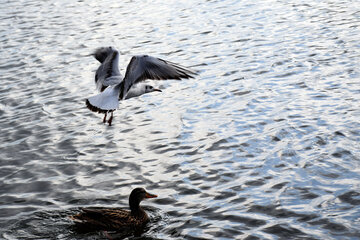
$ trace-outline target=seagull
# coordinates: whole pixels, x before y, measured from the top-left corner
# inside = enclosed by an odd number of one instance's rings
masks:
[[[155,91],[161,92],[161,90],[142,82],[148,79],[155,80],[160,80],[173,79],[177,80],[193,78],[197,73],[187,68],[175,63],[158,58],[146,55],[138,55],[131,58],[126,70],[125,77],[121,75],[118,65],[119,61],[119,52],[113,47],[102,47],[95,51],[94,56],[101,64],[97,70],[95,76],[95,83],[100,93],[87,99],[86,100],[86,105],[91,111],[105,114],[103,122],[106,123],[107,112],[112,114],[107,121],[110,127],[113,119],[113,113],[119,106],[119,100],[123,100],[138,96]]]
[[[96,87],[99,92],[103,92],[107,87],[118,84],[122,81],[123,77],[120,72],[117,65],[119,63],[115,63],[113,57],[114,53],[118,51],[111,46],[109,47],[103,47],[99,48],[92,54],[101,64],[97,70],[95,76],[95,81]],[[145,93],[156,92],[163,92],[159,89],[155,88],[149,84],[143,83],[139,83],[131,87],[125,99],[129,99],[135,97],[137,97]],[[103,121],[105,124],[108,111],[104,111],[105,115]],[[91,109],[91,106],[87,106]],[[112,65],[115,64],[115,67]]]

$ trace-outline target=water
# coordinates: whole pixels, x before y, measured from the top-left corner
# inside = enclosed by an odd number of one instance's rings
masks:
[[[127,207],[128,194],[134,187],[143,187],[160,197],[142,203],[153,220],[142,235],[144,239],[360,239],[360,82],[360,46],[359,42],[360,6],[357,1],[293,1],[271,0],[265,2],[243,1],[101,1],[2,1],[0,12],[0,82],[0,239],[107,239],[102,233],[77,233],[68,217],[84,206]],[[91,112],[85,108],[85,99],[95,93],[94,73],[99,64],[90,55],[97,47],[114,45],[121,51],[120,65],[123,72],[132,55],[148,54],[190,66],[200,72],[194,80],[154,82],[164,91],[122,102],[111,127],[102,124],[102,116]],[[117,238],[139,239],[133,234]]]

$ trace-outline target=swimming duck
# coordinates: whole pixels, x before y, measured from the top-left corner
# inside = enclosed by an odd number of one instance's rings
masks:
[[[149,217],[139,204],[143,200],[149,198],[155,198],[158,196],[147,192],[146,192],[144,188],[136,188],[130,193],[129,201],[130,211],[122,209],[110,208],[84,208],[80,214],[74,215],[70,217],[74,222],[89,230],[118,230],[124,228],[128,228],[139,227],[143,225],[149,221]]]

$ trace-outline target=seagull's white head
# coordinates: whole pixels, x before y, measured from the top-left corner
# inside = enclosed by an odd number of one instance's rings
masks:
[[[163,92],[161,90],[153,87],[154,86],[149,85],[145,84],[147,85],[144,85],[145,91],[145,93],[155,92],[155,91],[159,92]]]

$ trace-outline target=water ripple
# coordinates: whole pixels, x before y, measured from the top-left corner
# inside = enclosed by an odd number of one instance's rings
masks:
[[[5,2],[0,11],[0,41],[2,47],[0,101],[1,146],[0,157],[0,237],[6,239],[62,239],[107,238],[99,233],[78,233],[67,217],[85,206],[126,207],[128,195],[132,188],[141,186],[159,195],[157,199],[143,203],[151,218],[151,223],[142,234],[146,239],[360,239],[359,210],[360,199],[359,184],[360,135],[359,108],[359,46],[358,41],[359,11],[352,1],[318,2],[271,1],[263,4],[234,1],[180,2],[109,1],[104,2],[68,1],[42,2],[27,0],[20,2]],[[98,63],[90,56],[96,47],[115,45],[121,52],[120,67],[123,72],[132,55],[149,54],[193,67],[201,74],[194,80],[153,82],[164,91],[160,94],[150,94],[121,103],[112,127],[102,124],[100,116],[87,110],[83,101],[95,92],[93,80]],[[138,239],[131,233],[114,233],[114,238]]]

